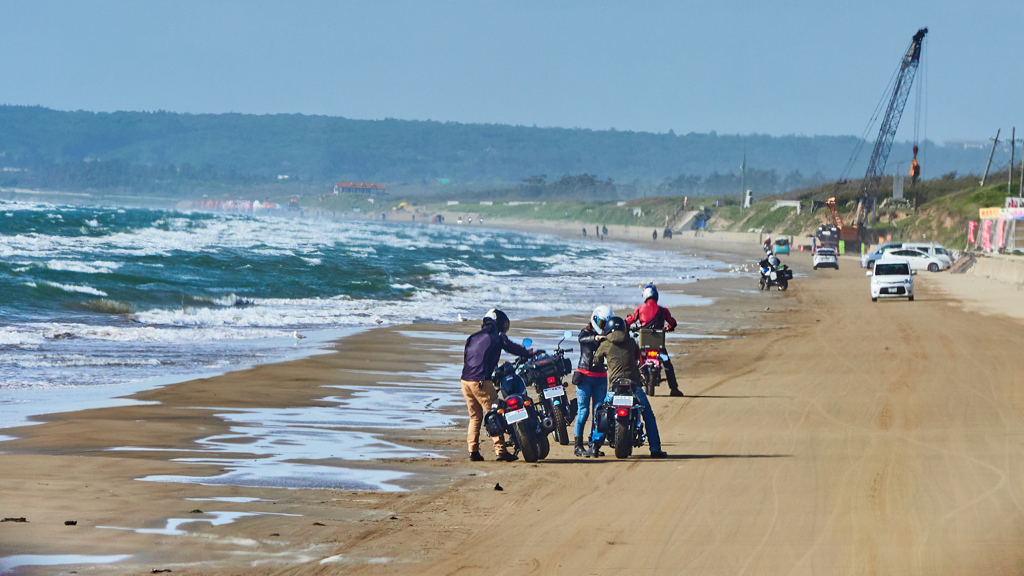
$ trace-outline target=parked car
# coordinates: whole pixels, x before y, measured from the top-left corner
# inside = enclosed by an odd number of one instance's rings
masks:
[[[936,243],[904,243],[902,247],[904,248],[915,249],[919,250],[939,259],[947,261],[950,267],[952,266],[953,262],[952,254],[944,247],[940,244]]]
[[[790,254],[790,242],[788,238],[779,238],[774,241],[774,254]]]
[[[884,255],[907,259],[908,260],[912,270],[926,270],[934,272],[947,269],[952,265],[948,259],[941,259],[920,250],[905,248],[887,251]]]
[[[815,270],[821,267],[833,267],[838,270],[839,268],[837,251],[831,248],[818,248],[812,258],[813,267]]]
[[[872,252],[862,255],[860,263],[861,267],[871,269],[875,261],[879,260],[889,250],[901,248],[904,244],[900,242],[894,242],[881,245]]]
[[[913,276],[916,275],[916,271],[911,269],[911,263],[906,259],[896,258],[891,255],[876,261],[873,265],[873,269],[866,272],[867,276],[871,277],[870,288],[871,301],[876,302],[878,298],[906,297],[910,301],[914,300]]]

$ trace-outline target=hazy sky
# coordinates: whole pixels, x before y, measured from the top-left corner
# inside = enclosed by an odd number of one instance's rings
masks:
[[[651,131],[792,134],[861,134],[914,31],[925,25],[930,29],[918,81],[927,81],[927,124],[922,117],[922,137],[983,139],[1015,123],[1024,130],[1024,0],[948,1],[720,1],[689,2],[453,1],[283,2],[231,1],[19,2],[0,0],[0,103],[40,105],[60,109],[323,114],[365,119],[392,118]],[[897,139],[911,139],[914,113],[913,94]]]

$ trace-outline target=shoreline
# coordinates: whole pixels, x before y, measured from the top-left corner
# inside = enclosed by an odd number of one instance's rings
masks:
[[[824,572],[874,565],[852,555],[871,552],[875,563],[909,569],[896,525],[901,517],[854,504],[856,495],[879,483],[875,472],[898,469],[879,486],[889,507],[908,505],[902,484],[916,455],[901,438],[923,445],[941,440],[914,430],[935,411],[945,423],[964,419],[934,403],[945,396],[973,411],[985,409],[915,357],[931,349],[918,340],[954,337],[935,322],[907,337],[878,332],[884,316],[910,314],[909,328],[928,322],[926,313],[947,315],[975,342],[994,325],[1013,337],[999,355],[1020,342],[1020,322],[968,315],[923,273],[920,302],[867,303],[862,270],[844,260],[843,271],[811,273],[804,254],[789,257],[800,275],[790,291],[756,294],[752,272],[675,286],[691,295],[717,296],[713,305],[673,309],[682,330],[732,336],[724,339],[668,339],[686,399],[653,398],[669,460],[574,459],[569,448],[553,446],[549,459],[537,465],[465,462],[464,411],[455,381],[464,339],[477,323],[415,324],[371,329],[333,343],[328,353],[180,383],[134,395],[153,404],[63,413],[26,428],[23,438],[1,444],[0,464],[11,472],[0,483],[0,493],[18,494],[18,501],[3,498],[4,516],[27,516],[28,524],[0,524],[0,554],[135,554],[114,564],[74,565],[79,573],[134,573],[160,567],[188,574],[315,574],[343,568],[354,574],[452,572],[461,566],[469,573],[519,573],[530,565],[488,559],[486,543],[514,531],[512,558],[532,558],[552,570],[602,571],[647,557],[649,573],[740,571],[744,567],[734,553],[736,541],[763,541],[808,556]],[[385,482],[409,491],[368,491],[338,486],[312,489],[138,481],[147,476],[217,477],[243,470],[241,460],[272,460],[275,456],[251,451],[276,442],[303,453],[294,463],[414,474]],[[861,380],[853,364],[817,364],[831,345],[844,347],[844,353],[875,358],[883,342],[921,374],[907,389],[874,390],[875,379]],[[944,530],[937,519],[968,503],[981,489],[973,463],[965,474],[931,474],[933,483],[945,478],[965,484],[935,493],[953,495],[946,509],[913,508],[931,530],[911,542],[948,561],[939,549],[976,541]],[[278,434],[282,423],[324,436],[334,445],[355,440],[385,456],[353,460],[332,459],[295,443],[309,437]],[[528,335],[542,346],[586,322],[583,315],[513,320],[516,340]],[[354,419],[368,402],[394,411],[392,429],[324,426],[317,411],[342,409]],[[771,574],[796,569],[788,552],[775,556],[753,547],[750,557]],[[821,512],[812,535],[801,530],[807,494],[815,494]],[[879,356],[871,372],[898,373],[899,361]],[[962,555],[961,567],[990,567],[977,553]],[[1012,506],[1001,515],[991,508],[985,517],[1013,525]],[[974,455],[997,467],[1001,454],[981,450]],[[535,509],[553,513],[558,520],[538,525]],[[863,524],[870,547],[848,530]],[[623,530],[607,527],[608,515],[624,520]],[[984,437],[951,434],[953,443]],[[822,427],[822,435],[803,437],[811,427]],[[80,522],[74,529],[61,524],[73,516]],[[423,413],[409,422],[409,405]],[[844,453],[866,455],[844,463]],[[857,315],[842,308],[853,301]],[[833,389],[827,378],[843,379]]]

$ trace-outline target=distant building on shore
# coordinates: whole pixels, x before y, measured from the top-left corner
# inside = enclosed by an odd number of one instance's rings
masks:
[[[386,186],[378,183],[343,181],[335,184],[333,193],[336,195],[340,193],[362,193],[370,195],[387,195]]]

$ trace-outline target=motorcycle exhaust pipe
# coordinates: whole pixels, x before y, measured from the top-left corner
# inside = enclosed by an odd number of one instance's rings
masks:
[[[544,417],[541,422],[542,427],[546,430],[554,430],[554,423],[553,419],[549,417]]]

